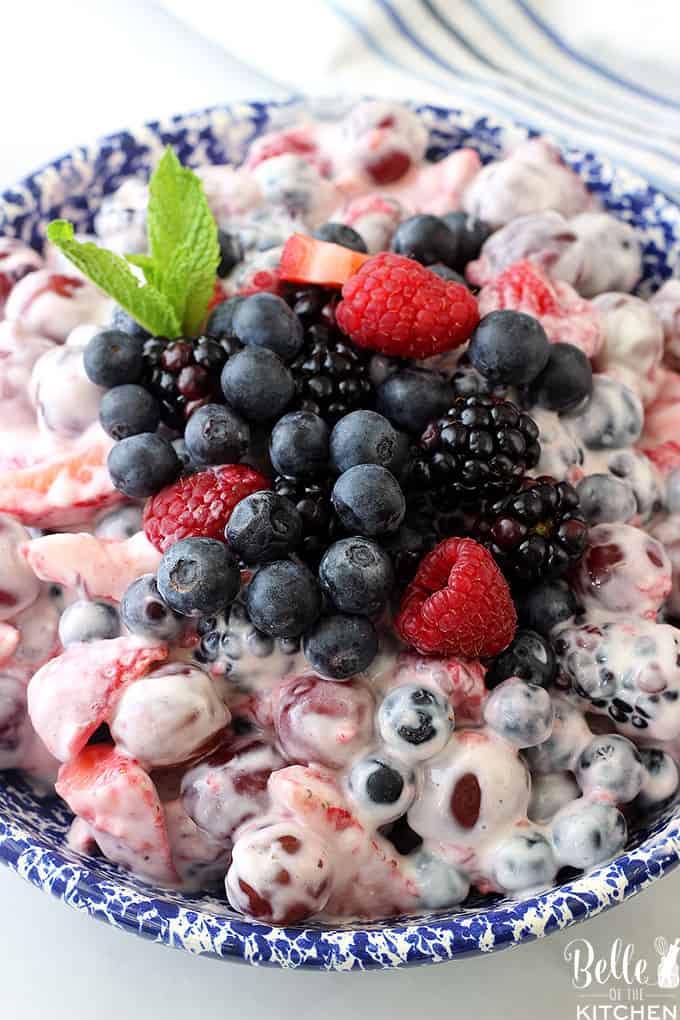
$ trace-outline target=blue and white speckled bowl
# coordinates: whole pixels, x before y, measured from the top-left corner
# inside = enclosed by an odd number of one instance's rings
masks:
[[[65,806],[54,799],[40,799],[20,777],[6,773],[0,789],[0,859],[20,875],[79,910],[150,939],[194,953],[258,964],[337,970],[382,968],[441,961],[504,948],[546,935],[594,915],[633,896],[676,867],[680,859],[680,804],[669,808],[649,826],[634,833],[628,851],[610,863],[546,893],[517,901],[482,900],[468,909],[368,924],[322,925],[282,929],[243,919],[230,910],[225,901],[206,895],[190,896],[146,885],[106,861],[85,858],[64,847],[70,816]],[[18,236],[40,248],[47,221],[62,215],[87,232],[103,197],[111,193],[129,175],[147,175],[166,144],[172,144],[184,162],[193,165],[241,160],[251,140],[262,131],[289,123],[304,112],[301,103],[253,103],[209,110],[122,132],[63,156],[4,193],[0,201],[0,233]],[[634,173],[615,169],[603,157],[566,147],[563,155],[613,213],[637,227],[644,241],[644,278],[639,292],[649,294],[680,265],[680,209]],[[430,129],[431,155],[437,157],[463,145],[476,148],[485,162],[533,133],[525,127],[426,105],[417,108]],[[314,104],[311,113],[339,116],[342,103]]]

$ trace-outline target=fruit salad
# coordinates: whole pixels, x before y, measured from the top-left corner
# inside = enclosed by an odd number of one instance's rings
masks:
[[[680,745],[680,373],[680,284],[670,280],[647,302],[632,293],[642,276],[641,237],[602,208],[551,144],[536,138],[484,167],[469,148],[429,162],[426,124],[405,106],[367,101],[335,123],[307,122],[254,139],[241,166],[184,167],[168,149],[149,180],[132,179],[102,201],[90,236],[77,236],[66,220],[50,223],[44,253],[0,238],[0,402],[0,769],[17,769],[72,810],[71,851],[101,856],[155,884],[221,894],[235,911],[275,925],[347,918],[373,919],[464,907],[468,895],[525,896],[608,860],[624,849],[630,831],[669,805],[677,792]]]

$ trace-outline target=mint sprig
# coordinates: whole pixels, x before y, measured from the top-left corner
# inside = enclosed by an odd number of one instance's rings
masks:
[[[201,329],[213,291],[220,254],[216,223],[209,208],[201,181],[190,169],[183,167],[172,149],[168,147],[150,180],[147,225],[149,254],[122,257],[90,242],[76,242],[72,224],[63,220],[53,221],[48,227],[47,236],[89,279],[121,305],[137,322],[154,335],[163,335],[173,338],[181,334],[194,335]],[[140,282],[127,263],[140,268],[146,283]]]

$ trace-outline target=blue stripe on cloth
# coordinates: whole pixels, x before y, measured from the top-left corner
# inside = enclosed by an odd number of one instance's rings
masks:
[[[593,115],[606,117],[618,122],[623,129],[639,130],[643,125],[648,128],[648,115],[631,112],[629,103],[624,111],[615,109],[612,102],[606,103],[606,95],[598,94],[588,84],[587,77],[580,68],[569,62],[569,70],[576,73],[568,78],[561,72],[559,62],[550,63],[540,59],[536,49],[531,50],[525,45],[518,32],[512,32],[507,17],[505,22],[498,17],[485,0],[461,0],[475,12],[484,28],[494,31],[497,40],[501,40],[511,53],[521,57],[526,66],[520,75],[514,66],[502,66],[502,73],[511,74],[531,88],[541,87],[549,89],[551,85],[562,90],[561,97],[562,103],[565,89],[569,90],[571,103],[583,111]],[[544,80],[538,81],[529,75],[532,65],[549,81],[547,86]],[[574,96],[574,91],[579,93],[578,102]]]
[[[510,97],[516,100],[529,109],[522,116],[531,118],[532,112],[540,111],[551,120],[568,124],[577,131],[587,130],[591,133],[603,135],[601,120],[588,117],[589,123],[585,123],[565,107],[557,110],[554,105],[550,106],[537,99],[534,93],[516,89],[507,77],[497,84],[494,80],[465,72],[459,72],[417,35],[415,29],[410,26],[389,0],[373,0],[384,11],[408,42],[425,57],[448,74],[459,78],[464,73],[468,81],[483,88],[495,90],[499,87],[506,100]],[[671,171],[671,157],[667,148],[641,141],[636,134],[612,130],[609,124],[606,136],[626,146],[633,146],[660,157],[669,163],[668,170],[669,176]],[[505,115],[512,117],[517,115],[510,107],[496,104],[496,108],[503,110]],[[559,133],[560,128],[552,128]],[[641,169],[636,168],[637,172],[642,173]]]
[[[517,94],[504,76],[492,75],[481,77],[454,69],[426,43],[422,43],[416,31],[401,17],[396,15],[388,0],[364,0],[351,11],[345,6],[353,0],[326,0],[327,5],[356,35],[363,45],[378,62],[409,77],[412,83],[404,82],[403,96],[420,81],[447,93],[454,87],[476,106],[480,113],[484,111],[531,125],[536,129],[549,132],[562,141],[609,154],[611,158],[642,176],[660,190],[678,197],[677,175],[670,172],[675,165],[667,153],[639,141],[633,132],[627,136],[612,132],[603,138],[601,119],[576,119],[564,110],[538,103],[532,92]],[[381,10],[395,30],[392,37],[375,19],[373,4]],[[645,148],[651,157],[647,166],[630,158],[630,153]],[[398,57],[391,51],[396,47],[400,52]],[[563,130],[565,124],[570,126],[570,130]],[[498,86],[493,79],[500,78]],[[367,26],[366,18],[374,31]],[[437,71],[432,73],[433,63]]]
[[[462,32],[453,26],[448,20],[435,6],[432,0],[419,0],[422,7],[436,20],[438,24],[475,58],[480,62],[498,72],[503,73],[503,69],[482,52],[469,41]]]
[[[448,86],[440,78],[433,78],[413,69],[399,61],[390,54],[363,23],[351,12],[344,8],[338,0],[325,0],[326,6],[338,16],[344,19],[347,25],[351,27],[363,41],[367,47],[383,60],[387,64],[418,79],[436,87],[444,89]]]
[[[526,0],[513,0],[516,4],[532,22],[536,27],[540,29],[551,42],[574,60],[617,85],[634,93],[673,109],[680,110],[680,104],[669,97],[661,95],[635,82],[629,81],[610,69],[578,51],[559,35],[534,9]]]

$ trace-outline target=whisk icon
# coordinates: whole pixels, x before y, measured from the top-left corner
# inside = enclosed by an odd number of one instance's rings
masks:
[[[675,989],[680,985],[680,969],[678,959],[680,955],[680,939],[676,938],[674,942],[670,944],[663,936],[658,936],[655,940],[655,948],[660,957],[657,969],[657,983],[659,988]]]

